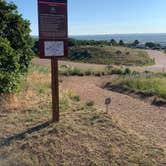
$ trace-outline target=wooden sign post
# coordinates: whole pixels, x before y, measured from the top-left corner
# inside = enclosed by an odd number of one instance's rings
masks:
[[[68,31],[67,24],[68,26],[67,19],[67,0],[38,0],[38,5],[39,25],[39,42],[40,58],[51,59],[51,64],[52,84],[52,102],[53,114],[52,112],[53,117],[52,118],[53,122],[58,122],[59,120],[59,96],[58,75],[58,59],[63,58],[68,56]]]
[[[58,71],[58,60],[56,58],[52,58],[51,61],[51,68],[52,84],[52,110],[53,108],[52,113],[52,118],[53,122],[58,122],[59,120],[59,86]]]

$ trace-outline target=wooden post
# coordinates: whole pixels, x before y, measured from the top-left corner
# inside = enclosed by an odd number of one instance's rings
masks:
[[[51,73],[52,77],[51,75],[52,79],[52,121],[55,122],[59,122],[59,87],[58,72],[58,60],[54,57],[52,57],[51,60]]]
[[[106,114],[110,113],[109,112],[109,106],[110,105],[106,104]]]

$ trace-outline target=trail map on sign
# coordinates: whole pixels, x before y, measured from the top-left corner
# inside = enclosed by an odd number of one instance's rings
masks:
[[[63,41],[46,41],[44,42],[45,56],[64,56],[64,45]]]

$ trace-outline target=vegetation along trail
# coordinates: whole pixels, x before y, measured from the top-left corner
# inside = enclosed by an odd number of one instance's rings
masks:
[[[130,68],[137,71],[144,71],[146,70],[154,72],[164,72],[162,71],[166,70],[166,54],[164,52],[153,50],[146,50],[148,53],[150,57],[150,58],[155,59],[155,65],[149,66],[133,67],[128,67]],[[82,69],[87,69],[98,70],[102,70],[104,69],[106,65],[94,64],[80,63],[76,62],[64,61],[59,61],[59,64],[62,65],[68,65]],[[50,66],[50,60],[45,60],[37,58],[34,58],[33,61],[35,64],[41,64],[45,66]]]

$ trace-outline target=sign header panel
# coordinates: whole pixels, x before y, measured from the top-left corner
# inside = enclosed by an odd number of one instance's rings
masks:
[[[61,57],[66,57],[67,55],[67,40],[68,36],[67,19],[67,0],[38,0],[39,21],[39,33],[40,57],[42,58]]]

